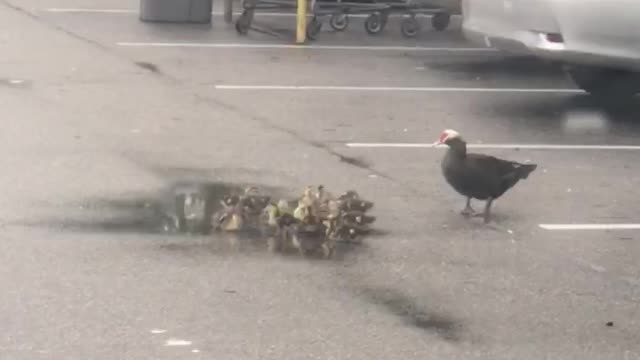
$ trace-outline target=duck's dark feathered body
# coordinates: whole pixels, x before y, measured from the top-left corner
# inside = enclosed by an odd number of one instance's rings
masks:
[[[487,200],[485,211],[485,221],[488,221],[488,215],[491,202],[500,197],[506,192],[517,184],[520,180],[525,179],[537,168],[537,164],[525,164],[501,159],[488,155],[472,153],[467,153],[466,144],[456,132],[450,131],[448,136],[446,130],[441,137],[440,142],[450,146],[441,163],[442,172],[447,182],[459,193],[467,198],[467,207],[463,210],[463,214],[468,215],[472,214],[473,210],[470,205],[470,199]]]
[[[522,164],[517,162],[504,160],[491,156],[480,154],[457,154],[454,149],[449,149],[442,161],[442,171],[447,182],[459,193],[464,196],[481,200],[486,200],[490,198],[496,199],[500,197],[522,179],[526,179],[532,171],[536,169],[537,165],[533,164]]]

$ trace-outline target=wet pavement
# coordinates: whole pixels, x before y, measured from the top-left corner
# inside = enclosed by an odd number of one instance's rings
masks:
[[[640,102],[600,106],[576,90],[557,65],[488,51],[465,42],[458,30],[459,18],[448,31],[436,32],[426,27],[415,40],[402,39],[397,18],[381,36],[367,36],[358,18],[341,34],[325,29],[312,48],[290,48],[292,17],[260,17],[261,26],[275,29],[279,37],[257,32],[241,37],[217,15],[212,26],[142,24],[133,12],[63,11],[77,8],[136,10],[134,1],[13,0],[0,2],[0,101],[5,119],[1,139],[4,195],[0,218],[4,233],[0,245],[0,316],[7,335],[0,340],[3,359],[176,359],[180,358],[269,359],[640,359],[640,237],[636,229],[546,230],[540,224],[638,224],[640,169],[637,162]],[[252,240],[163,233],[162,214],[176,184],[256,184],[287,195],[299,193],[305,185],[323,184],[337,193],[353,188],[376,203],[373,214],[381,234],[366,239],[361,246],[343,246],[333,259],[316,261],[267,253],[265,244]],[[400,146],[432,143],[445,128],[457,129],[479,151],[518,161],[538,163],[538,170],[493,204],[494,222],[488,226],[459,216],[465,200],[450,189],[440,173],[441,148]]]

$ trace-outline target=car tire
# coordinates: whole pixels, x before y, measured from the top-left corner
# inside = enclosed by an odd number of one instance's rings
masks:
[[[591,95],[600,98],[611,100],[629,99],[640,92],[640,73],[626,70],[585,66],[568,66],[565,71],[571,79],[577,86]]]

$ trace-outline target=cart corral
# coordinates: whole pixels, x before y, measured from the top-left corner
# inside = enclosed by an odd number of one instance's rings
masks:
[[[326,22],[334,30],[339,32],[347,30],[350,24],[350,18],[354,16],[365,16],[364,29],[369,35],[376,35],[384,31],[390,17],[395,15],[403,18],[401,24],[400,31],[405,38],[414,38],[423,27],[420,16],[429,16],[431,26],[437,31],[445,31],[448,27],[452,16],[460,13],[459,3],[430,0],[354,0],[348,1],[334,0],[265,0],[242,0],[243,12],[235,22],[235,28],[239,34],[245,35],[251,30],[255,13],[268,13],[290,11],[297,14],[298,42],[304,42],[305,39],[316,40],[321,32],[323,26]],[[301,31],[305,31],[301,37]],[[307,17],[311,18],[307,22]]]

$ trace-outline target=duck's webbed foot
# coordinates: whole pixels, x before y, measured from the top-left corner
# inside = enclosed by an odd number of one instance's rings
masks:
[[[478,215],[475,210],[471,207],[471,198],[467,198],[467,200],[465,208],[461,211],[461,215],[465,216],[466,217],[473,217]]]

